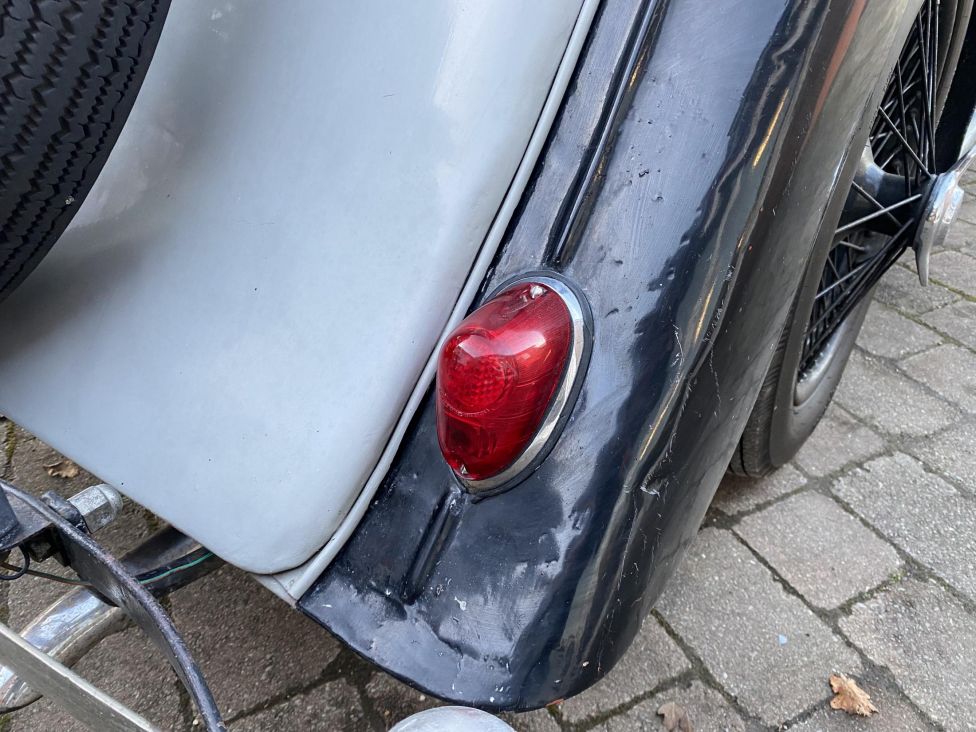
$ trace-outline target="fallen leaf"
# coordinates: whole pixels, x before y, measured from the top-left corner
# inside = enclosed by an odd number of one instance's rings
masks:
[[[72,479],[78,476],[80,472],[79,466],[68,458],[64,458],[54,463],[43,466],[49,475],[56,478]]]
[[[692,724],[686,710],[681,706],[674,702],[666,702],[658,708],[657,714],[663,717],[662,723],[664,728],[668,732],[673,732],[677,730],[680,732],[694,732]]]
[[[870,696],[858,686],[856,682],[843,674],[829,676],[829,681],[831,688],[835,694],[830,703],[831,708],[845,711],[850,715],[869,716],[879,711],[871,702]]]

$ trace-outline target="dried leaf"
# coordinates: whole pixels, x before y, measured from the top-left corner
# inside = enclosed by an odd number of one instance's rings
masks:
[[[56,478],[72,479],[78,476],[80,472],[79,466],[68,458],[63,458],[55,463],[49,464],[44,466],[49,475]]]
[[[658,708],[657,714],[663,717],[662,723],[664,728],[668,732],[673,732],[677,730],[680,732],[694,732],[692,724],[686,710],[681,706],[674,702],[666,702]]]
[[[831,688],[835,694],[830,703],[831,708],[845,711],[850,715],[869,716],[878,711],[872,703],[868,694],[859,687],[855,681],[844,675],[830,675],[829,680]]]

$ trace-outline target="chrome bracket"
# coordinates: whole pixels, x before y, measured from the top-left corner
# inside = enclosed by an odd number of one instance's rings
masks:
[[[145,732],[159,729],[143,717],[122,704],[43,652],[33,647],[6,625],[0,624],[0,654],[6,664],[38,691],[55,699],[73,716],[96,730],[105,730],[109,732]]]

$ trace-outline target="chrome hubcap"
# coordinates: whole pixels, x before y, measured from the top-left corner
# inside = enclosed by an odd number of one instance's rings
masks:
[[[918,275],[922,286],[928,284],[929,266],[929,259],[933,250],[942,246],[959,212],[964,196],[964,191],[961,185],[961,178],[972,162],[976,151],[971,151],[948,171],[940,175],[935,179],[921,217],[913,245],[915,250]]]

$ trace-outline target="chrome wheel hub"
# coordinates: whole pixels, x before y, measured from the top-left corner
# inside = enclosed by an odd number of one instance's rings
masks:
[[[932,250],[942,246],[958,214],[964,197],[964,191],[961,185],[961,178],[976,155],[976,151],[970,151],[948,171],[940,175],[933,181],[927,201],[923,209],[913,244],[915,251],[918,275],[922,286],[928,284],[929,268],[929,260]]]

